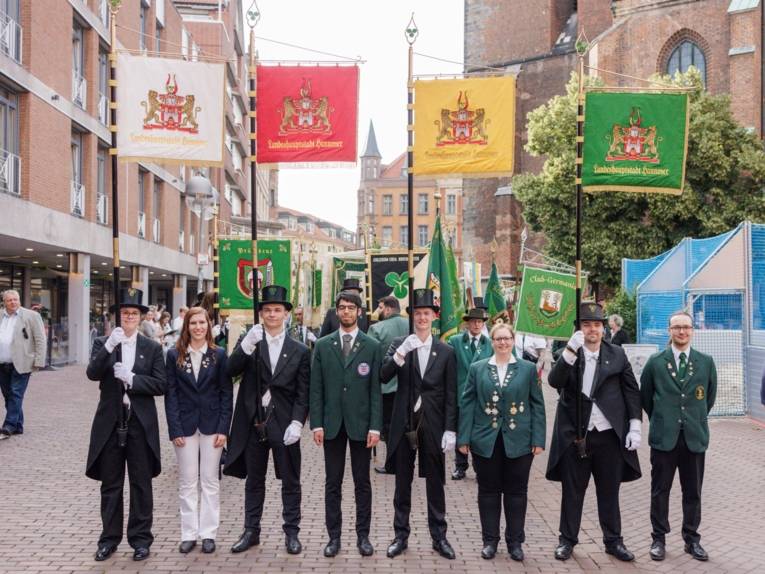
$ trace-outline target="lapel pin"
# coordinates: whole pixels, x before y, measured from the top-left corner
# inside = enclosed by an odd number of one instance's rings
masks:
[[[436,352],[432,352],[432,356],[435,356],[433,357],[437,356],[437,353]]]
[[[145,357],[143,355],[139,355],[139,358],[143,359]]]

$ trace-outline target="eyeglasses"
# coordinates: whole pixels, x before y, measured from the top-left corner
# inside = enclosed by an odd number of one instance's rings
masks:
[[[512,337],[496,337],[492,339],[494,342],[501,343],[508,343],[512,341]]]
[[[128,311],[122,310],[121,312],[121,316],[126,317],[140,317],[140,312],[138,311]]]
[[[355,305],[339,305],[336,307],[338,312],[339,311],[355,311],[358,307]]]
[[[684,325],[683,326],[677,325],[670,327],[670,330],[675,331],[689,331],[693,330],[693,327]]]

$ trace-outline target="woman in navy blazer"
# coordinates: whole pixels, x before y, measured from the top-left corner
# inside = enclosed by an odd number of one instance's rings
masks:
[[[181,522],[181,543],[179,549],[180,553],[188,553],[194,548],[198,537],[202,537],[202,551],[209,554],[215,550],[215,539],[219,523],[219,463],[230,427],[233,405],[233,389],[231,379],[226,373],[226,352],[213,343],[211,322],[206,311],[200,307],[193,307],[186,313],[180,335],[174,348],[169,350],[166,358],[167,390],[165,397],[165,408],[170,439],[174,444],[179,466],[179,491]],[[201,483],[202,501],[198,506],[198,483]]]

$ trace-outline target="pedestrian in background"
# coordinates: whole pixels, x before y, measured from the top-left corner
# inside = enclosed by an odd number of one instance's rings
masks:
[[[631,342],[629,335],[623,329],[624,320],[619,314],[613,314],[608,317],[608,322],[611,334],[610,343],[616,345],[620,346]]]
[[[500,519],[503,507],[505,515],[505,539],[510,557],[517,562],[524,559],[522,544],[525,540],[525,523],[528,483],[533,458],[544,450],[546,429],[544,400],[534,365],[513,355],[514,331],[508,324],[496,324],[490,333],[494,353],[490,358],[477,361],[470,365],[461,405],[459,427],[459,450],[465,455],[472,453],[478,481],[478,504],[484,548],[481,553],[482,558],[491,559],[495,557],[500,537]]]
[[[196,307],[187,311],[176,346],[168,351],[166,365],[167,387],[165,406],[169,434],[177,456],[179,471],[179,491],[181,522],[181,541],[178,552],[189,553],[196,545],[198,536],[202,539],[202,553],[212,553],[215,549],[215,540],[219,524],[220,505],[219,494],[219,465],[231,421],[233,406],[233,386],[226,369],[227,362],[225,349],[216,346],[213,341],[210,321],[204,309]],[[201,505],[197,490],[201,484]]]
[[[179,315],[173,319],[172,324],[172,329],[179,333],[183,325],[184,318],[186,313],[189,309],[187,306],[181,306],[179,309]]]
[[[0,440],[6,439],[13,435],[23,434],[24,428],[23,400],[32,371],[45,367],[46,357],[46,338],[41,315],[35,311],[21,307],[19,293],[15,290],[11,289],[3,292],[3,309],[0,315],[0,387],[5,402],[6,416],[0,431]]]
[[[153,340],[156,340],[156,334],[154,324],[154,315],[156,311],[156,306],[148,306],[146,311],[142,320],[140,324],[140,331],[142,335]]]

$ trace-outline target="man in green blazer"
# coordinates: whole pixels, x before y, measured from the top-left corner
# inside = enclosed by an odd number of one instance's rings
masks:
[[[458,417],[470,365],[477,361],[491,357],[493,353],[491,341],[483,332],[485,323],[488,319],[488,313],[482,308],[474,307],[463,317],[463,321],[467,323],[467,328],[464,332],[454,335],[448,339],[448,344],[454,349],[457,363],[457,395]],[[455,469],[450,477],[454,480],[464,480],[469,464],[467,455],[457,450],[455,454]]]
[[[665,556],[665,536],[670,530],[668,517],[670,492],[676,469],[680,477],[683,516],[682,535],[685,542],[685,552],[700,561],[708,561],[708,555],[701,546],[698,532],[701,516],[701,494],[706,450],[709,443],[708,415],[714,405],[717,387],[716,369],[712,357],[691,348],[693,329],[692,315],[684,311],[677,311],[669,319],[670,347],[652,356],[646,364],[641,376],[641,401],[650,421],[649,442],[651,449],[651,516],[653,542],[649,553],[653,560],[663,560]]]
[[[382,426],[382,413],[379,374],[381,355],[379,343],[358,328],[358,311],[362,305],[361,297],[353,291],[342,291],[336,298],[336,310],[341,328],[317,341],[314,351],[310,383],[310,423],[316,445],[324,447],[326,480],[325,485],[325,520],[330,540],[324,550],[325,557],[335,557],[339,551],[342,522],[341,505],[341,492],[346,456],[346,444],[349,444],[356,497],[356,520],[357,546],[362,556],[370,556],[374,551],[369,539],[372,499],[369,471],[371,449],[378,443]]]

